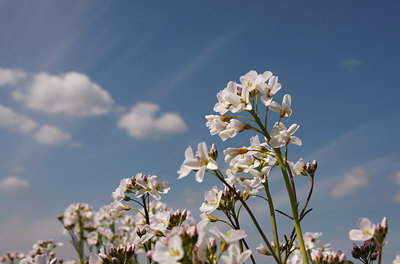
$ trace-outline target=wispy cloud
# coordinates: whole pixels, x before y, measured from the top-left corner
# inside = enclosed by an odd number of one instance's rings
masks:
[[[152,138],[154,139],[164,137],[173,134],[179,134],[184,132],[188,129],[186,124],[179,114],[175,113],[163,113],[158,117],[155,116],[160,109],[159,105],[147,102],[140,102],[131,108],[130,112],[121,116],[118,121],[118,127],[126,130],[129,135],[135,138]]]
[[[158,97],[162,97],[173,90],[178,89],[181,84],[193,75],[204,65],[220,50],[242,31],[236,28],[228,32],[221,36],[211,43],[203,50],[192,59],[179,70],[176,74],[172,75],[172,78],[168,80],[164,80],[162,86],[161,84],[162,89],[157,95]]]
[[[400,170],[396,172],[394,176],[394,181],[400,188]],[[393,196],[395,202],[400,203],[400,191],[398,191],[394,196],[394,198]]]
[[[349,72],[353,72],[354,71],[361,66],[362,66],[362,62],[361,61],[357,59],[351,58],[352,59],[347,59],[342,61],[341,64],[342,68]]]
[[[358,189],[367,185],[369,181],[365,169],[358,167],[354,168],[345,174],[342,178],[338,179],[336,183],[330,193],[331,197],[337,198],[341,198],[350,195],[354,194]]]
[[[71,72],[57,76],[46,73],[41,73],[34,75],[33,80],[24,90],[16,90],[12,93],[15,99],[24,103],[27,108],[49,114],[64,114],[75,117],[102,115],[110,112],[113,101],[109,93],[97,84],[91,81],[89,77],[84,74],[75,72]]]
[[[14,176],[10,176],[0,181],[0,192],[10,194],[20,193],[24,193],[28,191],[31,187],[29,182],[26,180],[24,180]]]

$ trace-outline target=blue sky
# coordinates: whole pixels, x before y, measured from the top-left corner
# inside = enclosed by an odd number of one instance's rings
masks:
[[[387,263],[400,253],[400,228],[394,224],[400,222],[400,151],[397,132],[400,128],[399,96],[400,40],[400,4],[396,1],[388,1],[384,4],[373,1],[192,1],[0,1],[0,210],[7,213],[0,214],[0,235],[8,239],[0,241],[0,254],[19,249],[27,251],[38,238],[52,238],[65,241],[63,254],[70,255],[69,245],[56,218],[72,202],[87,202],[97,208],[111,202],[111,194],[122,179],[140,172],[157,175],[171,184],[171,190],[164,200],[173,208],[191,208],[195,216],[205,191],[217,183],[211,179],[201,184],[196,184],[193,176],[178,181],[176,172],[184,158],[183,154],[186,147],[204,140],[210,145],[215,142],[221,153],[225,147],[248,145],[249,133],[224,143],[217,137],[210,137],[203,115],[212,114],[218,91],[224,88],[229,80],[239,81],[239,77],[252,69],[260,73],[269,70],[278,76],[283,88],[277,96],[278,103],[286,92],[291,94],[294,113],[290,121],[301,125],[296,134],[303,140],[303,147],[291,147],[291,159],[318,160],[319,166],[312,212],[303,224],[305,231],[324,232],[323,240],[347,251],[352,246],[347,236],[348,229],[355,228],[358,217],[367,217],[376,222],[387,216],[389,220],[389,243],[385,249]],[[280,179],[272,179],[275,195],[285,209]],[[355,173],[362,183],[351,189],[348,181]],[[299,178],[299,189],[305,183]],[[55,93],[54,86],[62,90]]]

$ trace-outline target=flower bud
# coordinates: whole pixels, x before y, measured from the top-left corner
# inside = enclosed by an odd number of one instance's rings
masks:
[[[120,260],[117,258],[113,257],[112,259],[112,263],[115,264],[120,264]]]
[[[372,253],[370,256],[370,260],[376,260],[378,256],[378,253],[376,252]]]
[[[218,155],[218,151],[215,144],[212,144],[212,146],[209,153],[208,152],[208,156],[215,160],[217,160]]]

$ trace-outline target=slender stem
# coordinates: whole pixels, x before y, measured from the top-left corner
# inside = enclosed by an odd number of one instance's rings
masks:
[[[251,118],[244,116],[234,116],[234,118],[240,118],[249,120],[255,122],[255,120]]]
[[[147,195],[146,193],[143,197],[142,195],[143,206],[145,214],[146,224],[150,225],[149,216],[149,212],[148,208],[149,209],[146,204],[146,195]],[[146,252],[150,251],[151,249],[151,241],[150,239],[147,243],[147,248],[145,245]],[[149,264],[151,263],[151,260],[149,256],[147,258]]]
[[[378,260],[378,264],[381,264],[382,256],[383,243],[378,243],[379,245],[378,253],[379,255]]]
[[[267,199],[270,211],[272,228],[273,228],[273,232],[275,244],[275,250],[280,262],[281,262],[281,254],[279,244],[280,246],[279,240],[278,231],[276,222],[274,206],[270,192],[269,188],[268,181],[266,180],[263,185],[268,199]]]
[[[80,213],[81,212],[78,212],[78,216],[79,232],[79,244],[78,248],[79,248],[78,252],[79,262],[80,264],[84,264],[84,231],[82,219]]]
[[[289,197],[292,210],[294,224],[298,239],[299,245],[303,260],[303,264],[308,264],[308,258],[303,238],[302,232],[298,215],[298,209],[296,201],[291,185],[284,161],[283,161],[281,152],[279,148],[273,148],[274,151],[279,164],[281,168],[281,170]],[[249,111],[263,132],[263,134],[269,141],[271,137],[268,132],[260,120],[258,114],[252,110]]]
[[[215,170],[213,174],[217,176],[217,178],[223,182],[225,186],[227,186],[235,195],[238,200],[242,203],[249,215],[255,225],[257,230],[266,244],[272,255],[277,263],[281,263],[278,258],[266,236],[262,230],[257,220],[251,210],[241,196],[237,194],[235,189],[226,182],[219,170]]]

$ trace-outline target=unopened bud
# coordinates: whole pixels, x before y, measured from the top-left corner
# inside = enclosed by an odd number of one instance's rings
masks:
[[[226,122],[230,121],[233,117],[229,115],[222,115],[220,118],[221,121]]]
[[[215,216],[208,216],[209,221],[212,222],[217,222],[219,219]]]
[[[208,152],[208,156],[215,160],[217,160],[218,155],[218,151],[215,144],[212,144],[212,146],[209,153]]]
[[[117,258],[113,257],[112,259],[112,263],[115,264],[120,264],[120,260]]]
[[[49,263],[49,264],[53,264],[57,263],[57,258],[52,259]]]
[[[376,260],[378,256],[378,253],[376,252],[372,253],[370,256],[370,260]]]

